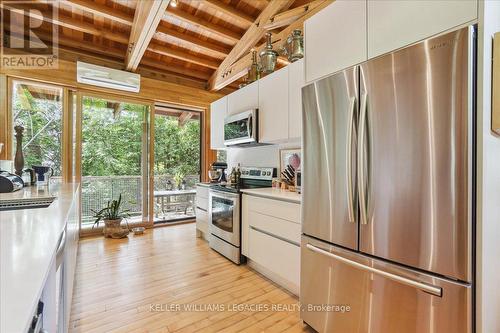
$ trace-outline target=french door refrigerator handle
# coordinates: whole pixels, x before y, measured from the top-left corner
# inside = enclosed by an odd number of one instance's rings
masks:
[[[366,161],[365,152],[365,144],[367,108],[367,100],[368,96],[365,92],[361,97],[361,106],[359,124],[359,131],[357,157],[357,165],[358,177],[357,181],[358,187],[358,193],[360,208],[360,224],[367,224],[367,208],[366,191],[365,166]]]
[[[346,174],[347,182],[348,206],[348,216],[349,222],[354,223],[356,222],[354,203],[353,177],[352,172],[352,139],[354,123],[354,116],[356,105],[356,98],[351,96],[350,101],[350,111],[348,127],[347,138],[347,147],[346,151],[347,169],[347,176]]]
[[[306,246],[311,251],[324,255],[328,257],[339,261],[350,266],[370,272],[384,277],[389,279],[421,290],[427,293],[440,297],[442,297],[442,288],[408,278],[382,270],[368,266],[362,264],[357,262],[332,253],[328,251],[308,243]]]

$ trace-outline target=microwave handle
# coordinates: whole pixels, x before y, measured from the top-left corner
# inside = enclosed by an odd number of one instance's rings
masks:
[[[254,115],[250,114],[247,119],[248,119],[247,122],[248,133],[248,137],[251,138],[253,134],[253,116]]]

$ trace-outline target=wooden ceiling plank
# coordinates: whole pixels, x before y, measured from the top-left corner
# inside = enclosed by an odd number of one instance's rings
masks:
[[[151,43],[148,49],[156,53],[157,53],[178,59],[206,67],[213,69],[217,69],[220,63],[213,61],[209,60],[205,58],[185,52],[179,51],[163,45]]]
[[[214,53],[220,56],[225,57],[230,51],[229,49],[216,45],[207,41],[202,40],[198,38],[161,25],[159,25],[157,31],[157,32],[162,34],[167,35],[181,41],[204,50],[208,52]]]
[[[59,14],[55,19],[50,15],[44,15],[44,11],[30,10],[31,9],[28,5],[8,3],[8,6],[17,9],[21,9],[24,14],[32,18],[38,19],[56,25],[91,34],[95,36],[104,38],[121,43],[126,44],[128,43],[128,36],[125,34],[111,31],[99,28],[92,24],[75,19],[69,16]]]
[[[219,0],[204,0],[204,3],[213,8],[233,17],[234,18],[245,23],[249,25],[253,24],[254,20],[254,18],[231,6]]]
[[[307,13],[307,12],[312,10],[325,1],[323,0],[314,0],[314,1],[298,7],[277,14],[270,18],[270,22],[263,27],[267,30],[272,30],[280,28],[289,25]]]
[[[134,71],[138,66],[142,57],[148,46],[165,12],[170,0],[153,0],[149,1],[138,1],[131,30],[125,62],[127,70]]]
[[[232,64],[227,70],[229,73],[222,78],[220,77],[215,80],[214,76],[211,77],[209,81],[209,90],[218,90],[245,76],[247,74],[247,70],[250,66],[252,62],[251,55],[249,53]],[[332,3],[335,0],[322,0],[322,2],[313,8],[307,11],[307,13],[278,33],[273,35],[272,38],[273,43],[286,40],[287,36],[295,29],[303,29],[303,25],[304,21],[321,10],[322,9]],[[265,42],[256,48],[257,52],[260,52],[265,46]]]
[[[144,77],[185,86],[187,87],[206,90],[206,82],[211,74],[187,69],[176,66],[172,66],[160,64],[156,61],[148,61],[144,58],[139,68],[137,72]],[[69,61],[74,63],[78,60],[116,69],[123,70],[124,65],[123,60],[114,60],[108,56],[108,57],[97,56],[89,52],[82,52],[82,49],[68,48],[62,43],[57,44],[59,58],[63,61]],[[50,40],[45,40],[45,36],[38,32],[37,34],[43,42],[50,44]],[[12,38],[22,39],[25,37],[14,34]],[[143,67],[142,63],[145,63],[151,68]],[[221,93],[227,94],[227,91],[221,90]],[[122,52],[122,59],[124,58],[124,52]],[[86,49],[90,44],[85,44]],[[90,49],[88,51],[94,51]]]
[[[77,0],[65,0],[64,3],[74,8],[89,12],[95,15],[101,16],[120,23],[131,26],[135,17],[129,14],[112,8],[105,5],[102,5],[93,1]]]
[[[238,42],[240,40],[241,36],[237,33],[231,30],[217,25],[204,19],[200,18],[196,16],[185,12],[177,8],[170,7],[166,14],[174,17],[180,20],[191,24],[199,28],[210,32],[222,37],[230,40],[234,42]]]
[[[178,66],[173,66],[165,64],[167,63],[160,62],[155,59],[144,57],[141,62],[139,69],[143,66],[147,66],[147,67],[159,69],[183,75],[192,77],[203,80],[208,80],[211,74],[207,73],[198,71]]]
[[[224,60],[219,67],[213,74],[209,81],[209,89],[221,89],[220,83],[227,75],[226,71],[231,65],[251,49],[264,35],[267,31],[264,27],[270,20],[273,16],[283,10],[285,10],[293,4],[294,0],[271,0],[255,21],[232,49],[230,53]]]

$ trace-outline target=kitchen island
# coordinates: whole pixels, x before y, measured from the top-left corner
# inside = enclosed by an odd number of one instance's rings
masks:
[[[68,318],[64,314],[69,314],[69,308],[71,304],[71,295],[76,257],[76,250],[78,238],[78,202],[79,184],[52,185],[48,190],[39,191],[35,185],[13,193],[0,193],[0,200],[6,200],[52,196],[57,197],[48,208],[43,208],[0,211],[0,333],[16,333],[27,332],[29,327],[36,312],[39,300],[43,299],[45,304],[43,317],[44,327],[56,329],[56,319],[65,326]],[[62,280],[67,292],[63,292],[62,297],[56,302],[56,252],[63,246],[63,261]],[[55,304],[62,305],[66,310],[59,311]]]

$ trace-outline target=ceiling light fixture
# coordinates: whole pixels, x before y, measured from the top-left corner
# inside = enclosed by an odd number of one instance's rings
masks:
[[[177,7],[178,3],[177,4],[177,0],[171,0],[171,2],[170,3],[172,7]]]

